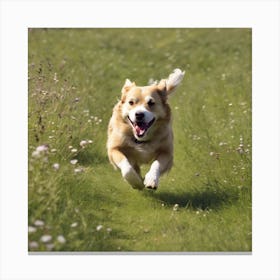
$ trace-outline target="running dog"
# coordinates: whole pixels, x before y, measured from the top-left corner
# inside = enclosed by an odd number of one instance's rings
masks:
[[[157,189],[159,182],[159,177],[165,172],[171,169],[173,162],[173,135],[171,123],[171,110],[168,102],[168,97],[178,86],[181,82],[185,73],[179,69],[175,69],[169,77],[160,81],[147,86],[138,86],[127,78],[121,92],[121,99],[114,107],[112,116],[109,123],[108,130],[107,150],[109,159],[115,168],[119,168],[123,177],[133,188],[142,189],[145,187],[151,189]],[[140,172],[140,165],[148,163],[152,163],[149,170],[143,179]]]

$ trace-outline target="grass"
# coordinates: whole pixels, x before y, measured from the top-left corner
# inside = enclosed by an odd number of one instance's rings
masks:
[[[201,251],[205,252],[252,251],[251,192],[252,177],[251,170],[252,141],[251,98],[251,29],[31,29],[28,34],[29,44],[28,63],[29,100],[28,113],[29,145],[29,251],[101,251],[184,252]],[[107,125],[114,105],[120,96],[120,90],[126,77],[143,86],[151,78],[157,79],[164,78],[177,67],[187,71],[183,83],[169,101],[173,110],[173,124],[175,139],[174,166],[170,173],[161,178],[159,189],[153,192],[147,190],[139,191],[132,189],[108,163],[106,152]],[[79,145],[82,140],[93,140],[83,148]],[[42,146],[44,151],[36,152],[37,147]],[[69,162],[74,159],[79,160],[75,165]]]

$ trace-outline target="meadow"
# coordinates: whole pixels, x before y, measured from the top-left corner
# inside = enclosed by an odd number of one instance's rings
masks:
[[[251,252],[252,246],[252,107],[251,69],[252,55],[251,46],[252,38],[251,29],[44,29],[35,29],[28,30],[28,238],[29,251],[152,252]],[[115,171],[108,161],[106,151],[107,126],[114,105],[120,97],[121,89],[126,77],[140,85],[146,85],[149,79],[159,79],[167,77],[176,67],[186,71],[182,84],[169,100],[173,114],[174,144],[174,166],[168,174],[162,177],[157,191],[140,191],[133,189],[122,179],[119,171]]]

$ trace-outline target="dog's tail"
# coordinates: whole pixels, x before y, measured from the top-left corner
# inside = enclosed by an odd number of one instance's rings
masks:
[[[166,80],[166,88],[168,93],[170,93],[176,89],[176,88],[181,82],[184,77],[185,73],[185,71],[181,71],[181,70],[177,68],[173,70],[173,71]]]

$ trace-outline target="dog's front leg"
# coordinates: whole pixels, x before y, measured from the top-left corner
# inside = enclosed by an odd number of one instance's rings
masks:
[[[139,175],[134,169],[126,157],[123,153],[116,149],[115,149],[111,151],[111,160],[121,171],[123,177],[133,188],[142,189],[144,188],[143,182],[141,177]]]
[[[167,171],[171,168],[173,160],[171,155],[169,154],[161,154],[152,164],[148,173],[145,175],[144,184],[146,188],[155,189],[157,189],[160,175]]]

